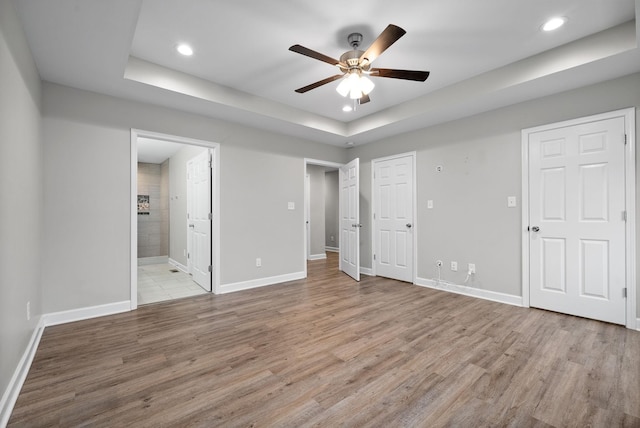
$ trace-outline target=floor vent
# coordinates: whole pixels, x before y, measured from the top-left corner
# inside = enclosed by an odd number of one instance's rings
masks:
[[[176,273],[180,271],[177,269],[170,269],[169,271],[173,273]]]

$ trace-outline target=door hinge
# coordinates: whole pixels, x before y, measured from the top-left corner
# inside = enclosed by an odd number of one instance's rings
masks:
[[[626,211],[622,211],[622,217],[623,221],[625,221],[626,223],[627,219],[627,211],[625,210]]]
[[[187,253],[187,258],[190,259],[190,253]]]
[[[627,134],[624,134],[624,143],[626,146],[628,142],[627,138]]]
[[[626,298],[627,298],[627,288],[625,288],[627,287],[623,288],[623,297]]]
[[[209,265],[208,268],[208,272],[212,272],[212,265]]]
[[[373,218],[375,221],[376,217],[376,215],[374,212],[373,214]]]
[[[376,260],[376,256],[377,255],[373,254],[373,259]]]
[[[213,218],[213,217],[212,213],[208,213],[208,220],[212,220]]]

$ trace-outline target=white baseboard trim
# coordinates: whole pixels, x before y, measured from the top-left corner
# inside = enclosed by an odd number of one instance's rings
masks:
[[[139,258],[137,259],[138,265],[139,266],[155,264],[160,264],[167,263],[168,259],[168,256],[155,256],[153,257],[149,257]]]
[[[640,318],[637,318],[636,321],[636,330],[639,331],[640,331]]]
[[[246,290],[280,283],[297,280],[305,278],[305,272],[297,272],[293,273],[264,278],[221,285],[219,294],[224,294],[232,292]]]
[[[523,302],[522,297],[472,287],[460,285],[441,280],[440,281],[431,279],[420,278],[416,278],[415,285],[441,290],[492,301],[517,306],[523,306]]]
[[[339,248],[337,247],[333,247],[327,246],[326,245],[325,250],[329,252],[334,252],[338,253],[339,252]]]
[[[131,302],[127,300],[127,301],[118,302],[90,307],[81,308],[46,314],[43,315],[42,322],[45,327],[77,321],[131,311]]]
[[[171,258],[169,258],[168,261],[169,264],[176,267],[178,269],[183,272],[187,274],[189,274],[188,269],[188,267],[182,264]]]
[[[5,427],[8,423],[10,417],[22,387],[25,381],[35,355],[44,330],[43,318],[41,317],[33,332],[25,350],[7,387],[2,396],[0,403],[0,427]]]
[[[373,276],[373,273],[371,268],[360,267],[360,272],[362,275]]]
[[[322,260],[327,258],[326,253],[320,253],[322,254],[317,254],[309,255],[307,259],[307,260],[311,261],[318,260]]]

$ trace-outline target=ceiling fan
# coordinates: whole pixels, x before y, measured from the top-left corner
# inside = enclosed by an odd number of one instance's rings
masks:
[[[363,37],[361,33],[351,33],[348,37],[348,41],[353,49],[342,54],[338,60],[297,44],[290,47],[289,50],[327,63],[338,67],[342,73],[327,78],[295,90],[298,93],[303,93],[340,79],[345,78],[336,89],[342,96],[348,96],[362,104],[370,101],[369,94],[375,85],[366,76],[391,78],[418,81],[425,81],[431,72],[426,71],[406,70],[379,68],[372,68],[371,63],[387,49],[405,34],[405,30],[390,23],[366,51],[358,50]]]

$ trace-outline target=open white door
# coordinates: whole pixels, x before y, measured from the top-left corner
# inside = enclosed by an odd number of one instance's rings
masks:
[[[211,291],[211,222],[212,218],[211,199],[211,185],[212,175],[211,150],[206,150],[187,162],[188,198],[188,236],[190,240],[189,267],[194,281],[207,291]]]
[[[360,281],[360,268],[359,239],[360,233],[359,198],[359,159],[357,158],[347,164],[341,167],[339,172],[340,194],[339,206],[340,220],[340,231],[341,235],[339,245],[340,261],[339,265],[341,270],[356,280]]]

